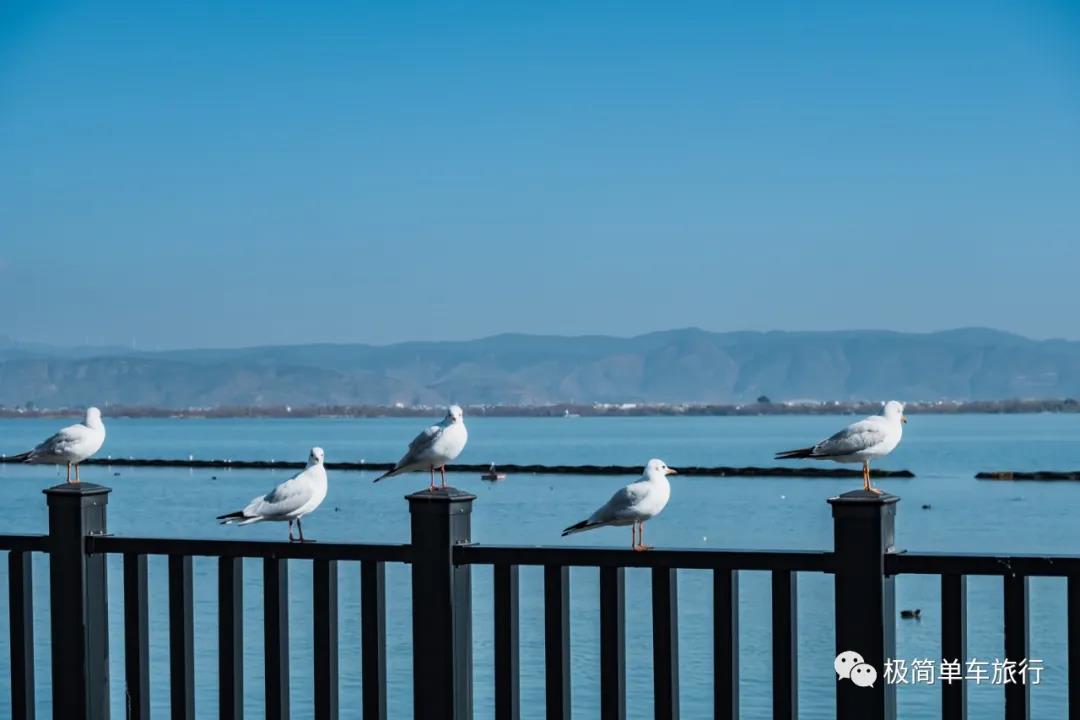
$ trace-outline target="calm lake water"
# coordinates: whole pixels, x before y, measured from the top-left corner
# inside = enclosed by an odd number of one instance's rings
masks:
[[[908,550],[1080,554],[1080,484],[986,482],[972,478],[979,469],[1080,469],[1080,415],[913,416],[898,450],[880,467],[915,471],[917,479],[884,482],[898,496],[897,545]],[[772,465],[772,452],[818,440],[853,419],[837,417],[765,417],[761,418],[467,419],[471,438],[461,462],[642,464],[655,455],[677,468],[681,465]],[[649,542],[661,547],[745,549],[830,549],[832,524],[825,498],[858,486],[858,480],[675,477],[669,508],[649,526]],[[424,422],[416,419],[338,420],[107,420],[106,456],[304,460],[312,445],[325,447],[327,460],[394,461]],[[289,475],[283,472],[86,467],[83,479],[111,486],[109,529],[115,534],[189,537],[285,539],[285,525],[218,526],[213,515],[237,509]],[[559,530],[587,515],[629,478],[520,475],[493,486],[471,474],[451,476],[452,485],[474,492],[473,540],[480,543],[627,546],[629,531],[608,528],[563,539]],[[309,535],[320,540],[399,543],[408,541],[407,493],[425,486],[426,475],[408,476],[373,485],[371,473],[331,472],[328,500],[304,525]],[[832,582],[825,574],[799,576],[800,718],[834,718]],[[711,587],[708,572],[680,572],[680,658],[682,711],[686,718],[711,717]],[[1042,684],[1032,689],[1033,718],[1066,716],[1065,584],[1063,580],[1033,579],[1031,585],[1032,657],[1043,660]],[[763,573],[741,574],[741,685],[743,718],[770,717],[769,577]],[[595,570],[574,569],[571,579],[573,702],[577,717],[598,716],[598,583]],[[649,576],[645,570],[627,572],[628,714],[635,719],[652,717]],[[397,718],[411,715],[410,603],[407,566],[387,566],[389,716]],[[216,712],[216,569],[214,560],[195,559],[195,598],[197,715],[204,718]],[[312,717],[310,563],[290,564],[291,685],[293,718]],[[542,578],[539,570],[521,570],[522,716],[543,718]],[[0,498],[7,508],[2,532],[44,532],[47,522],[42,488],[64,480],[56,468],[0,465]],[[906,576],[897,579],[898,608],[922,608],[922,621],[898,621],[898,658],[937,658],[940,633],[937,578]],[[359,567],[343,562],[339,577],[342,717],[359,717]],[[1003,657],[1001,580],[975,577],[969,581],[969,654],[982,661]],[[492,621],[489,568],[473,571],[476,718],[492,716]],[[156,717],[168,714],[166,562],[151,560],[151,624],[152,704]],[[245,566],[248,643],[245,658],[246,708],[251,718],[262,716],[261,564],[250,560]],[[47,558],[35,558],[37,697],[40,716],[50,716]],[[114,717],[124,717],[121,563],[110,558],[110,657]],[[18,453],[44,438],[60,424],[54,420],[0,420],[0,452]],[[939,687],[902,686],[897,690],[901,718],[939,718]],[[970,686],[971,717],[1002,718],[1002,688]],[[0,701],[6,705],[9,692],[7,612],[0,624]],[[6,598],[5,562],[0,576]]]

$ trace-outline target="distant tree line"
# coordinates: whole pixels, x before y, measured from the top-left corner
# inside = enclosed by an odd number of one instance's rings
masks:
[[[842,401],[789,403],[773,401],[764,395],[752,404],[678,404],[636,403],[605,404],[497,405],[466,405],[466,413],[471,416],[508,417],[550,417],[583,416],[602,417],[657,416],[723,416],[873,414],[880,410],[882,403],[869,401]],[[400,417],[426,417],[441,413],[445,408],[432,406],[320,405],[298,407],[281,405],[251,406],[228,406],[180,409],[104,404],[103,411],[111,417],[150,418],[287,418],[341,417],[352,418]],[[908,403],[905,410],[910,414],[981,414],[1080,413],[1080,402],[1072,398],[1060,399],[1016,399],[981,401],[941,401]],[[81,414],[83,408],[63,407],[38,407],[31,401],[21,407],[7,408],[0,406],[0,417],[55,417]]]

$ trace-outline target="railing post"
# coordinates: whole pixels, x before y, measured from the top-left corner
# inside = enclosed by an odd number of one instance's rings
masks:
[[[871,687],[857,685],[849,679],[837,679],[837,720],[896,720],[895,686],[885,682],[885,661],[895,659],[895,593],[893,577],[884,574],[884,555],[894,550],[894,526],[897,497],[887,494],[879,495],[859,489],[830,499],[834,523],[836,654],[853,650],[875,669],[878,679]]]
[[[52,696],[54,717],[93,720],[109,720],[109,696],[106,562],[103,554],[89,555],[85,553],[85,536],[106,534],[106,508],[110,489],[91,483],[65,484],[45,489],[49,512],[50,583],[52,655]]]
[[[413,638],[414,716],[417,720],[468,720],[472,718],[472,649],[471,570],[469,565],[455,566],[452,559],[453,546],[471,542],[471,518],[473,495],[453,488],[420,491],[407,496],[411,517],[412,618]]]

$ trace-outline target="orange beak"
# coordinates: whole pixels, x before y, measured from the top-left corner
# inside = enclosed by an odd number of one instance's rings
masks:
[[[666,469],[665,474],[666,475],[674,475],[678,472],[674,469],[670,467]]]

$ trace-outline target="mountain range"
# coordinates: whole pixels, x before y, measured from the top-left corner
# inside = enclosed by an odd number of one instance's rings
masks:
[[[992,400],[1012,398],[1080,397],[1080,341],[1036,340],[995,330],[972,328],[920,334],[881,331],[791,332],[710,332],[691,328],[656,332],[629,338],[602,336],[575,337],[504,334],[470,341],[401,343],[392,345],[330,344],[144,352],[116,347],[55,347],[0,338],[0,404],[10,407],[31,402],[40,408],[92,404],[175,408],[237,406],[386,405],[496,404],[535,405],[560,402],[717,403],[750,402],[764,394],[773,400]]]

